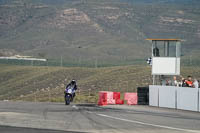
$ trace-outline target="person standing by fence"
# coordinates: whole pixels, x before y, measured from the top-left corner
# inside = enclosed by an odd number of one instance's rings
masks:
[[[175,76],[173,77],[172,86],[178,86],[178,84],[177,77]]]
[[[197,79],[194,79],[193,86],[195,88],[199,88],[199,83]]]
[[[192,87],[193,86],[192,77],[190,76],[188,76],[188,80],[187,78],[186,83],[187,87]]]

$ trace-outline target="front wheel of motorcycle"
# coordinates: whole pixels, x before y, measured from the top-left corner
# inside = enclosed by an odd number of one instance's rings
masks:
[[[70,100],[71,102],[70,98],[71,99],[70,95],[66,95],[65,98],[65,105],[70,105]]]

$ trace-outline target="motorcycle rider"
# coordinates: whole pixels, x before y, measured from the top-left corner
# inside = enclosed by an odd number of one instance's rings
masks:
[[[74,88],[71,90],[73,91],[72,98],[72,102],[75,96],[75,92],[77,89],[76,81],[73,79],[66,87],[66,89],[70,87],[70,88]]]

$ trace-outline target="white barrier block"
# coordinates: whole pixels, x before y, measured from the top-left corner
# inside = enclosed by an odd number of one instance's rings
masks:
[[[177,109],[180,109],[194,111],[198,111],[198,90],[200,90],[196,88],[178,87],[177,90]]]
[[[152,106],[158,106],[158,99],[159,101],[158,95],[159,91],[159,87],[154,85],[150,85],[149,88],[149,105]]]
[[[159,89],[159,107],[174,108],[176,108],[176,87],[172,86],[160,86]]]
[[[199,100],[199,104],[198,109],[199,107],[199,113],[200,111],[200,87],[199,89],[199,95],[198,96]]]

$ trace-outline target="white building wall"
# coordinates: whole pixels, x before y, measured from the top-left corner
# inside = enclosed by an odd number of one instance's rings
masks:
[[[153,57],[152,62],[152,75],[180,75],[180,58],[172,57]]]

